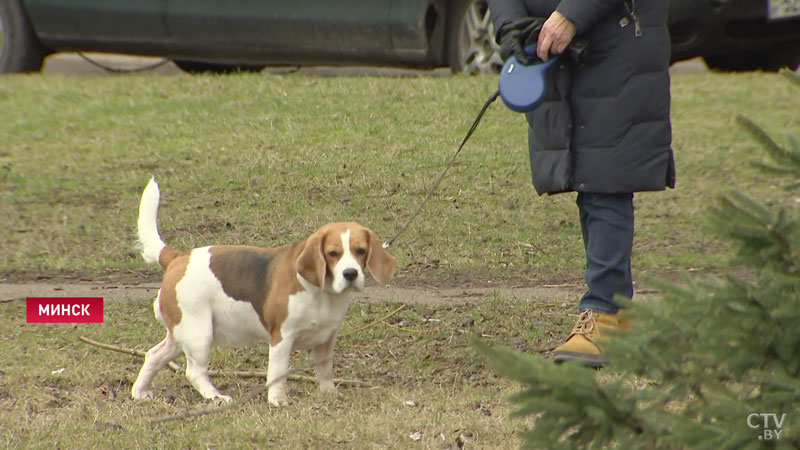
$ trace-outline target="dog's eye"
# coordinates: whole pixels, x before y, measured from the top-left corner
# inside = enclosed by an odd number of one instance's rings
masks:
[[[357,248],[355,251],[356,255],[361,256],[365,255],[367,252],[368,251],[364,248]]]
[[[328,256],[330,256],[332,258],[337,258],[339,255],[338,251],[332,250],[328,252]]]

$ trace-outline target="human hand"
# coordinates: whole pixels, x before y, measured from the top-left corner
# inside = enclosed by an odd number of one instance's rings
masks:
[[[523,17],[505,25],[501,29],[499,33],[500,55],[504,61],[513,54],[520,63],[527,64],[535,60],[534,56],[528,55],[524,52],[524,48],[536,41],[539,29],[540,29],[545,19],[536,17]]]
[[[547,61],[549,53],[558,54],[562,54],[575,35],[577,30],[575,24],[562,15],[559,11],[554,11],[542,26],[538,36],[537,49],[537,56],[543,61]]]

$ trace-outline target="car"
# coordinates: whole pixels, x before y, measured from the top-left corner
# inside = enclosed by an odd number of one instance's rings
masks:
[[[775,71],[786,66],[795,71],[800,64],[800,0],[670,0],[669,23],[672,45],[672,62],[701,56],[710,69],[729,71],[743,71],[756,70]]]
[[[60,51],[105,52],[166,57],[173,60],[179,68],[192,72],[204,71],[257,70],[269,65],[375,65],[420,68],[431,68],[449,65],[453,71],[484,72],[502,66],[486,2],[469,0],[304,0],[236,0],[226,1],[204,0],[0,0],[0,72],[39,71],[47,54]]]
[[[91,0],[0,0],[0,73],[39,71],[47,54],[64,51],[105,52],[163,57],[173,60],[178,67],[189,72],[257,71],[267,66],[370,65],[418,68],[450,67],[453,72],[482,73],[496,72],[503,66],[486,0],[310,0],[300,1],[278,0]],[[673,44],[672,61],[702,56],[710,68],[729,70],[776,69],[782,66],[797,67],[800,60],[800,12],[797,0],[670,0],[670,27]]]

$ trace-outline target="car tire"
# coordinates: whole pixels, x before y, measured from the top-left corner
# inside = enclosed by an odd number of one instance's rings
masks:
[[[266,66],[262,65],[241,64],[211,63],[185,60],[173,60],[174,64],[180,69],[185,72],[193,74],[208,73],[221,74],[225,74],[241,72],[260,72]]]
[[[499,53],[499,47],[495,41],[495,33],[493,24],[490,17],[488,5],[486,0],[459,0],[450,2],[447,21],[447,36],[448,62],[452,72],[457,73],[461,72],[469,74],[496,73],[502,68],[503,62]]]
[[[27,15],[22,6],[20,0],[0,0],[0,73],[35,72],[41,70],[45,57],[49,52],[37,39]]]
[[[776,72],[781,69],[787,67],[791,70],[796,70],[800,65],[800,44],[793,46],[787,46],[783,48],[766,50],[767,51],[717,54],[711,55],[704,55],[703,58],[708,68],[712,70],[729,72],[738,71],[752,71],[759,70],[771,72]]]

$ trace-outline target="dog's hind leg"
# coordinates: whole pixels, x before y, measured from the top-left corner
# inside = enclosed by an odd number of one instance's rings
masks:
[[[208,368],[213,337],[213,325],[210,310],[208,316],[197,314],[193,316],[191,321],[185,320],[190,326],[182,330],[185,334],[178,337],[186,357],[186,377],[192,385],[204,398],[216,401],[231,402],[232,398],[219,392],[211,381],[208,372]],[[183,323],[176,328],[183,326]]]
[[[146,353],[145,360],[136,380],[132,387],[131,394],[134,399],[140,400],[153,398],[153,392],[150,386],[152,380],[156,373],[165,367],[171,361],[181,353],[180,347],[174,339],[171,333],[168,330],[166,338]]]
[[[208,357],[190,357],[187,353],[187,360],[186,377],[199,393],[206,399],[228,403],[232,401],[232,397],[220,393],[212,383],[208,374]]]

